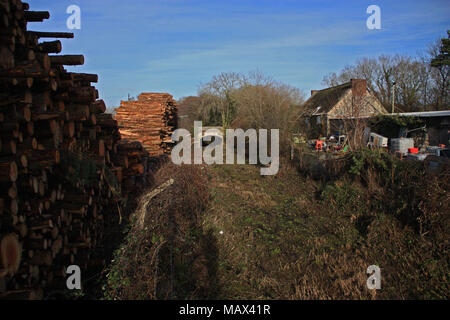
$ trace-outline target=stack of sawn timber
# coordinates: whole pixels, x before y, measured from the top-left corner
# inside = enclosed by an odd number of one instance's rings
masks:
[[[118,210],[123,198],[135,192],[135,178],[146,174],[146,154],[139,145],[121,141],[117,123],[110,114],[104,113],[106,109],[105,103],[98,99],[98,91],[90,84],[98,80],[98,75],[68,72],[63,65],[82,65],[85,58],[81,55],[54,55],[61,52],[61,41],[39,41],[43,38],[73,38],[73,33],[39,32],[27,31],[27,22],[40,22],[50,17],[47,11],[29,11],[29,5],[18,0],[0,0],[0,259],[0,298],[25,298],[40,297],[51,289],[65,287],[66,269],[71,263],[80,266],[82,273],[91,265],[99,265],[105,262],[92,259],[91,252],[101,246],[104,224],[119,214]]]
[[[145,149],[149,152],[151,156],[160,156],[170,153],[173,143],[171,136],[176,127],[177,121],[177,108],[176,103],[171,95],[167,93],[141,93],[136,101],[121,101],[121,106],[115,109],[116,113],[115,118],[118,122],[122,138],[139,141],[143,144]]]

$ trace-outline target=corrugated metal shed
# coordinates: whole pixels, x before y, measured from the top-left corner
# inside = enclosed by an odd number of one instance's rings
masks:
[[[422,117],[445,117],[450,116],[450,110],[445,110],[441,111],[433,111],[417,112],[399,113],[395,113],[391,115],[405,116]]]

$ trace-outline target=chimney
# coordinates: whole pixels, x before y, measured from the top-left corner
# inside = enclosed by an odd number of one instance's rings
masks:
[[[311,96],[312,96],[317,92],[320,90],[311,90]]]
[[[364,79],[351,79],[351,83],[352,91],[353,96],[362,96],[366,94],[367,92],[367,81]]]

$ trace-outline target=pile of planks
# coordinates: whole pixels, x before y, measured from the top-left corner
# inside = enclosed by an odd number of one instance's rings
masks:
[[[139,144],[121,141],[118,124],[111,114],[105,114],[106,107],[92,83],[98,82],[98,75],[69,72],[63,66],[83,65],[85,58],[81,55],[57,55],[61,50],[61,41],[39,41],[45,38],[73,38],[73,33],[35,32],[27,30],[27,22],[37,22],[49,18],[49,12],[29,11],[29,5],[18,0],[0,0],[0,258],[0,298],[17,297],[27,298],[35,296],[36,290],[65,286],[66,268],[73,263],[81,267],[82,272],[90,266],[105,263],[91,258],[92,249],[101,246],[104,224],[117,215],[124,198],[135,195],[139,177],[142,181],[149,171],[146,162],[147,154]]]
[[[115,109],[116,112],[115,117],[119,124],[122,138],[139,141],[143,144],[145,149],[149,152],[151,156],[159,156],[170,153],[173,142],[170,137],[176,128],[177,120],[177,108],[176,103],[171,95],[167,93],[141,93],[136,101],[121,101],[121,106]]]

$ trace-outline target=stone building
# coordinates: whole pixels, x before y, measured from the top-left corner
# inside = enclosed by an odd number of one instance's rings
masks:
[[[367,88],[366,80],[362,79],[352,79],[348,83],[320,90],[312,90],[310,98],[305,102],[304,107],[305,112],[301,118],[309,133],[313,137],[328,135],[337,133],[341,134],[345,132],[346,125],[351,125],[356,121],[369,118],[381,114],[387,114],[387,112],[380,102]]]

